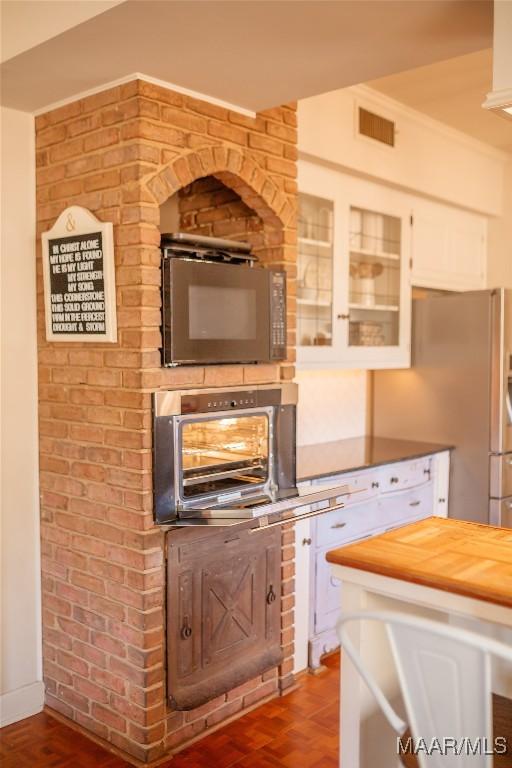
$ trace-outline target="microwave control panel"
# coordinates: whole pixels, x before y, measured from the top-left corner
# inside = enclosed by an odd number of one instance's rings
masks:
[[[271,272],[270,310],[271,324],[271,352],[270,356],[272,360],[281,360],[286,358],[286,336],[287,332],[286,321],[286,273],[283,271],[272,271]]]

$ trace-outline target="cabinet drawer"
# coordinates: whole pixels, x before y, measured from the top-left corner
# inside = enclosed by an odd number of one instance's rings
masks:
[[[316,486],[319,486],[327,488],[342,485],[347,485],[356,492],[348,495],[343,499],[346,506],[360,503],[365,500],[375,498],[379,492],[379,472],[375,470],[373,471],[365,471],[352,474],[339,474],[316,480],[312,483]]]
[[[380,486],[382,493],[387,493],[414,487],[427,483],[430,479],[431,473],[431,457],[405,462],[400,462],[381,469],[380,474]]]
[[[331,512],[316,518],[316,548],[339,545],[364,535],[379,527],[379,509],[378,502],[374,500]]]
[[[399,492],[392,494],[388,494],[379,501],[380,521],[381,528],[389,528],[395,525],[433,515],[433,483],[432,481],[413,489]]]

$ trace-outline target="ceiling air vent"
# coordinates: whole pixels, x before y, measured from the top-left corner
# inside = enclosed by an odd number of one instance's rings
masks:
[[[389,146],[395,146],[395,123],[365,109],[360,107],[359,110],[359,133],[372,139],[376,140]]]

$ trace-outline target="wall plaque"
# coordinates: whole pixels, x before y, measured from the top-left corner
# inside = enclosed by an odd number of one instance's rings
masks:
[[[113,224],[101,222],[87,209],[77,206],[71,206],[62,212],[53,227],[42,235],[46,336],[48,341],[80,341],[117,342],[115,277],[113,249]]]

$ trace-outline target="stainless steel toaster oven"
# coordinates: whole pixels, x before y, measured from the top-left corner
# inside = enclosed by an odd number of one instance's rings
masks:
[[[295,430],[297,390],[296,384],[257,386],[250,389],[232,388],[223,390],[173,391],[157,392],[154,397],[154,477],[156,522],[165,523],[217,505],[241,504],[295,489]]]
[[[343,506],[343,499],[350,491],[346,486],[317,490],[306,487],[297,488],[295,466],[297,385],[293,383],[258,385],[247,390],[239,388],[177,391],[161,391],[154,394],[153,452],[154,472],[154,508],[156,523],[173,526],[231,525],[252,519],[261,528],[324,513]]]

